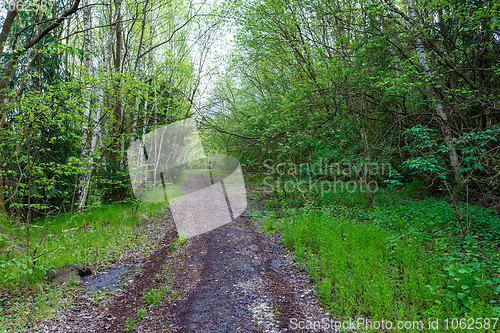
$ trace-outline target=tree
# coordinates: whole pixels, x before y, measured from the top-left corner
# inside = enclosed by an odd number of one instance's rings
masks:
[[[79,9],[80,0],[75,0],[70,7],[57,17],[53,18],[32,38],[22,45],[13,45],[9,57],[2,63],[3,74],[0,80],[0,142],[2,141],[4,124],[9,110],[9,103],[8,84],[13,72],[15,66],[20,57],[32,48],[48,34],[55,29],[67,18],[76,13]],[[16,1],[14,6],[8,10],[2,29],[2,33],[0,39],[0,49],[2,56],[6,41],[9,36],[14,20],[18,14],[18,8],[19,2]],[[5,213],[5,174],[3,168],[3,161],[0,155],[0,211]]]

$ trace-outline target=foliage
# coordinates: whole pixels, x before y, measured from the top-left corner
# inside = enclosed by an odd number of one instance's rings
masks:
[[[471,218],[471,234],[465,238],[457,237],[461,231],[456,224],[453,209],[447,201],[430,198],[423,200],[408,199],[407,189],[403,188],[397,194],[377,193],[375,205],[371,208],[362,201],[350,200],[352,193],[338,192],[322,198],[320,208],[311,209],[311,204],[307,204],[302,208],[280,209],[281,219],[270,217],[266,224],[271,230],[282,229],[285,245],[291,248],[299,265],[308,271],[316,285],[321,303],[340,319],[363,317],[372,320],[426,320],[430,318],[453,318],[498,317],[500,313],[499,295],[500,291],[500,258],[496,244],[500,236],[500,218],[490,209],[468,207]],[[363,196],[359,193],[353,196],[363,200]],[[392,204],[395,195],[398,205]],[[466,209],[465,204],[459,209]]]
[[[19,330],[40,320],[47,319],[57,314],[58,308],[70,296],[71,286],[61,286],[49,285],[44,278],[46,272],[52,269],[77,264],[89,265],[95,268],[103,268],[123,258],[123,254],[139,246],[148,247],[144,233],[144,228],[150,228],[156,232],[161,232],[154,223],[147,226],[140,220],[147,216],[154,220],[164,214],[163,204],[141,204],[136,207],[121,205],[108,206],[86,210],[78,214],[69,214],[61,215],[56,218],[41,218],[35,221],[32,236],[33,243],[38,245],[37,251],[29,256],[23,251],[24,237],[20,222],[4,219],[0,225],[0,238],[3,246],[0,250],[0,288],[11,296],[4,300],[8,306],[3,309],[0,318],[0,326],[10,331]]]
[[[410,1],[398,2],[315,0],[307,3],[291,0],[268,0],[244,5],[226,3],[238,29],[235,48],[229,57],[229,69],[219,80],[212,98],[212,105],[225,107],[212,109],[213,135],[219,149],[240,154],[243,166],[249,172],[262,172],[265,159],[272,159],[279,162],[312,163],[319,161],[356,163],[362,161],[389,163],[401,172],[401,178],[385,184],[398,186],[417,178],[435,191],[453,191],[455,197],[464,196],[465,191],[496,193],[498,182],[498,136],[497,97],[499,88],[498,71],[499,39],[498,7],[488,2],[473,6],[465,1]],[[414,4],[414,14],[409,8]]]
[[[4,232],[0,238],[4,239],[5,245],[0,255],[0,265],[1,271],[0,284],[1,288],[31,286],[43,282],[45,272],[53,268],[62,267],[72,264],[96,264],[105,265],[120,258],[121,253],[143,242],[136,229],[141,225],[137,222],[139,216],[144,213],[151,214],[152,208],[143,206],[136,212],[129,206],[117,205],[95,209],[90,209],[79,214],[66,214],[53,218],[41,218],[33,223],[31,237],[34,250],[28,252],[23,251],[25,227],[17,221],[4,221],[1,227]]]

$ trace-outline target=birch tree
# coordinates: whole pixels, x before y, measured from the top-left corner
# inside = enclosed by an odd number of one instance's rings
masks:
[[[100,130],[100,119],[103,100],[99,100],[100,103],[96,109],[92,102],[94,94],[94,79],[96,72],[93,56],[94,52],[94,40],[92,27],[92,0],[86,0],[83,18],[84,28],[85,67],[89,76],[85,89],[86,95],[86,99],[84,109],[84,117],[81,146],[82,148],[80,159],[85,163],[84,173],[80,178],[78,210],[80,210],[84,207],[87,200],[90,185],[92,176],[95,170],[95,156]],[[102,87],[99,96],[103,96]]]
[[[424,72],[430,83],[430,88],[433,99],[434,108],[436,113],[440,119],[441,127],[445,143],[448,145],[450,164],[454,175],[457,181],[461,178],[459,172],[460,168],[460,164],[457,152],[452,143],[453,139],[452,133],[449,124],[449,118],[438,92],[435,90],[434,85],[435,78],[428,62],[423,42],[419,35],[415,36],[416,44],[416,52],[418,56],[419,62]],[[417,25],[418,17],[413,0],[408,0],[409,17],[413,20],[413,24]]]

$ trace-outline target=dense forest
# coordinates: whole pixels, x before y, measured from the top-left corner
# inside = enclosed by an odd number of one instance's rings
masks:
[[[130,198],[125,152],[132,140],[160,125],[195,116],[220,138],[211,138],[212,148],[237,153],[249,171],[264,170],[265,159],[301,164],[319,162],[390,163],[394,168],[385,180],[395,185],[414,176],[435,190],[450,190],[461,195],[467,188],[476,200],[483,200],[498,191],[499,80],[498,71],[500,45],[498,6],[495,2],[437,2],[395,4],[390,2],[265,2],[224,4],[218,12],[183,2],[149,2],[103,4],[44,2],[35,5],[15,4],[5,15],[2,33],[2,100],[0,209],[10,216],[26,219],[63,210],[81,209],[91,202],[114,202]],[[211,41],[221,27],[237,29],[234,48],[227,56],[227,68],[217,73],[209,98],[196,105],[201,69]]]
[[[8,0],[1,11],[0,56],[0,255],[0,287],[11,291],[40,281],[46,269],[71,262],[62,245],[49,239],[66,228],[59,219],[87,221],[95,210],[112,205],[116,216],[118,204],[137,208],[128,173],[127,150],[133,141],[160,127],[187,118],[196,118],[206,152],[237,157],[249,182],[265,192],[261,198],[269,201],[270,229],[282,230],[286,243],[305,264],[317,285],[322,304],[338,315],[389,316],[389,307],[400,300],[396,297],[371,308],[360,293],[349,297],[339,285],[343,277],[327,275],[333,265],[344,265],[318,255],[333,247],[323,236],[333,231],[331,215],[357,221],[367,229],[340,230],[328,238],[378,234],[390,239],[382,252],[401,253],[393,247],[406,239],[434,253],[455,253],[451,261],[435,261],[435,272],[414,273],[429,280],[407,290],[413,299],[400,310],[421,309],[408,316],[453,315],[499,316],[500,271],[498,243],[500,239],[500,3],[490,0],[254,0],[198,3],[188,0],[114,0],[108,3],[91,0]],[[427,255],[402,253],[397,265],[422,260]],[[452,245],[432,249],[434,238],[449,238]],[[75,261],[84,261],[88,253],[80,253]],[[95,256],[111,250],[102,245]],[[333,304],[333,294],[345,300]],[[60,253],[62,257],[56,260],[49,253]],[[296,222],[282,225],[284,219]],[[415,231],[419,236],[405,237]]]
[[[443,189],[446,182],[461,194],[465,187],[479,196],[498,191],[498,70],[499,49],[498,4],[493,2],[427,1],[418,4],[411,1],[400,3],[388,1],[326,1],[288,2],[273,1],[258,3],[239,11],[235,21],[243,28],[237,38],[237,51],[232,55],[231,70],[217,87],[216,100],[229,116],[218,119],[230,133],[239,133],[228,141],[228,149],[242,152],[249,168],[257,168],[266,158],[297,163],[324,160],[334,162],[345,161],[356,163],[367,161],[394,165],[394,171],[389,178],[394,183],[411,178],[412,174],[436,190]]]

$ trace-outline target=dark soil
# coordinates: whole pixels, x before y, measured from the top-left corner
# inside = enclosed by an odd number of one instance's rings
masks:
[[[160,272],[165,261],[166,256],[170,253],[171,249],[170,245],[177,236],[176,232],[172,228],[167,235],[157,251],[151,255],[144,265],[142,270],[135,275],[132,283],[127,286],[123,294],[117,297],[105,314],[104,319],[97,323],[94,331],[122,332],[126,325],[127,318],[133,318],[137,315],[138,304],[141,304],[143,296],[142,292],[152,284],[154,276]]]
[[[128,318],[136,318],[137,310],[142,308],[147,309],[147,316],[135,326],[134,331],[143,332],[299,332],[291,329],[290,321],[292,317],[298,320],[321,320],[328,317],[324,310],[317,304],[312,286],[307,276],[298,270],[287,250],[279,245],[279,236],[264,233],[247,217],[240,217],[238,220],[210,232],[188,240],[173,251],[169,243],[175,238],[175,233],[171,232],[157,251],[153,253],[131,284],[127,285],[122,295],[116,298],[90,330],[101,332],[123,332],[126,327]],[[154,281],[155,274],[168,275],[171,288],[170,292],[164,296],[162,305],[154,307],[145,305],[142,293],[147,287],[160,285]],[[174,301],[171,296],[176,291],[180,293]],[[168,264],[166,271],[161,268]]]
[[[96,293],[82,291],[74,301],[74,306],[64,315],[39,327],[46,327],[48,332],[215,332],[305,332],[305,330],[293,329],[292,321],[320,321],[328,318],[328,314],[318,305],[311,282],[307,274],[299,269],[291,254],[281,246],[280,235],[264,233],[258,221],[250,220],[248,210],[236,220],[210,232],[188,239],[184,243],[176,241],[177,235],[174,225],[170,222],[164,237],[154,252],[142,262],[135,265],[140,268],[133,277],[125,274],[126,281],[116,282],[117,272],[113,270],[112,287],[120,287],[104,305],[96,301]],[[158,290],[163,286],[168,288],[158,305],[146,305],[143,293],[149,290]],[[139,308],[147,314],[141,319],[136,319]],[[325,332],[317,327],[306,332]],[[259,209],[257,205],[253,203],[253,210]]]

